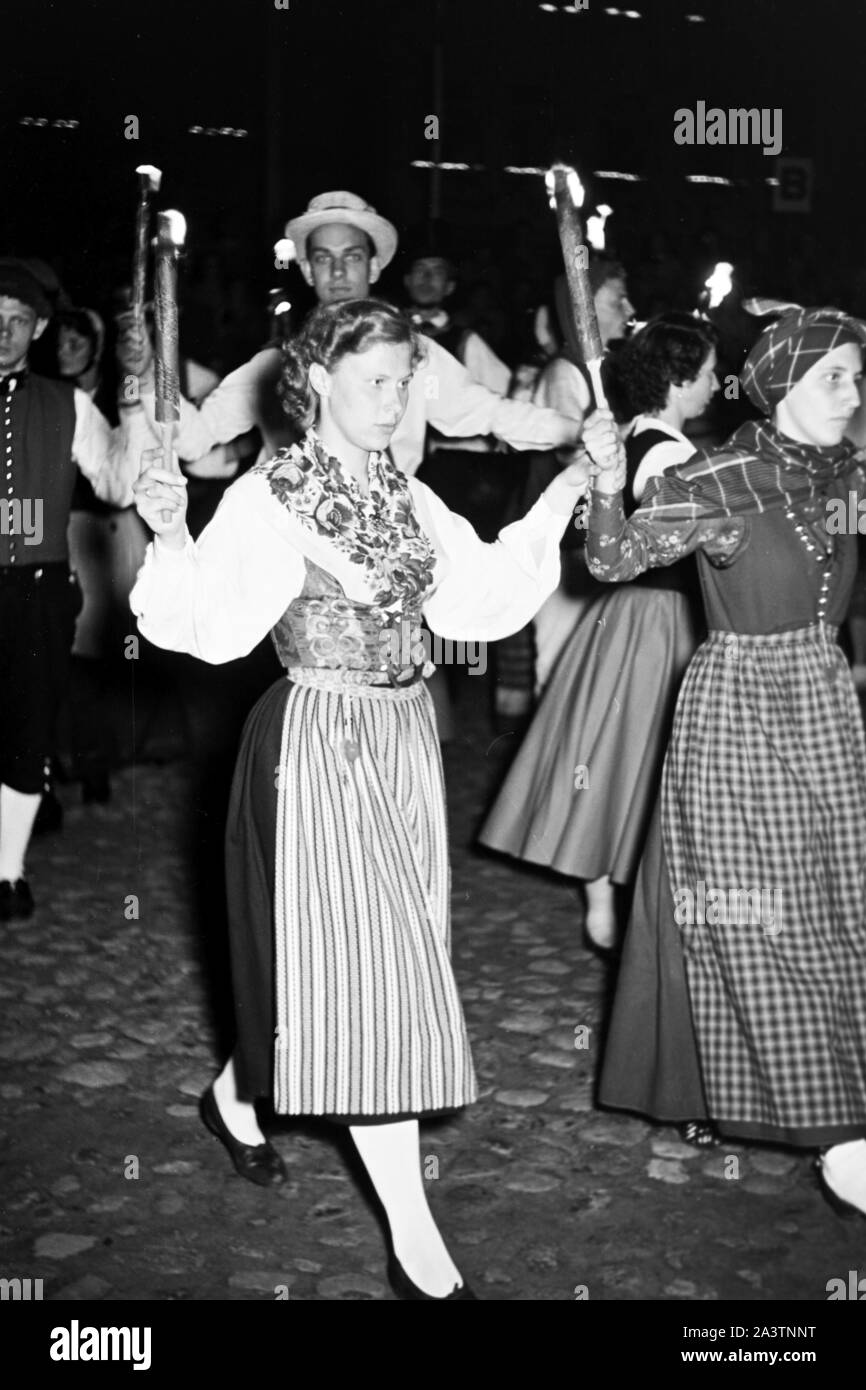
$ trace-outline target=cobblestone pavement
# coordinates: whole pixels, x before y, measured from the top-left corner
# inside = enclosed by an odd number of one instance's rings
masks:
[[[3,934],[2,1019],[2,1276],[43,1278],[45,1299],[259,1300],[281,1294],[300,1300],[388,1299],[381,1232],[340,1134],[319,1123],[276,1122],[273,1133],[292,1178],[284,1188],[262,1191],[236,1177],[222,1148],[199,1123],[196,1100],[221,1059],[212,965],[223,951],[216,914],[199,927],[186,839],[192,780],[189,766],[177,761],[120,772],[110,805],[81,807],[74,787],[63,788],[66,828],[34,843],[30,869],[39,906],[35,919],[0,928]],[[824,1300],[827,1283],[863,1263],[861,1229],[833,1214],[816,1190],[808,1157],[779,1150],[732,1146],[704,1154],[680,1143],[674,1132],[592,1106],[608,968],[583,947],[575,885],[472,850],[472,829],[515,741],[489,733],[488,680],[462,679],[456,739],[446,750],[453,852],[454,953],[482,1088],[480,1103],[454,1118],[422,1128],[422,1150],[432,1206],[463,1270],[485,1300]]]

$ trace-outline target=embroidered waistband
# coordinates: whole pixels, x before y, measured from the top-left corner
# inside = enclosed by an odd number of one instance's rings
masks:
[[[286,669],[286,678],[297,684],[349,694],[371,694],[396,695],[420,685],[435,669],[431,662],[420,666],[404,668],[400,671],[292,666]]]

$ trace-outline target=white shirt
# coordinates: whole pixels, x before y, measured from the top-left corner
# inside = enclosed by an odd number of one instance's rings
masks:
[[[143,412],[135,410],[120,410],[120,426],[113,429],[85,391],[74,388],[75,425],[71,453],[74,461],[91,484],[96,494],[101,500],[119,507],[129,506],[133,501],[132,486],[139,474],[141,450],[153,447],[153,439],[147,427]]]
[[[511,381],[511,371],[477,332],[469,332],[463,342],[462,353],[463,364],[473,380],[501,397],[507,396]]]
[[[696,453],[694,444],[680,431],[673,426],[653,416],[641,414],[633,420],[626,434],[638,436],[649,430],[659,431],[669,436],[669,442],[659,443],[651,447],[638,466],[632,485],[632,491],[636,501],[640,502],[648,480],[682,464]]]
[[[188,535],[184,550],[172,550],[157,542],[150,545],[129,600],[142,634],[159,646],[219,664],[245,655],[271,630],[303,588],[306,556],[337,579],[350,599],[367,604],[375,601],[366,572],[325,538],[311,531],[273,495],[265,475],[252,471],[229,487],[211,521],[195,543]],[[496,640],[523,627],[559,582],[559,541],[570,518],[553,512],[543,496],[523,519],[505,528],[495,543],[482,542],[468,522],[453,513],[423,484],[413,479],[409,483],[418,522],[437,550],[433,590],[423,609],[432,630],[445,639],[460,641]]]
[[[518,450],[545,449],[574,444],[579,436],[581,415],[570,418],[528,403],[503,399],[473,380],[466,368],[432,339],[425,342],[427,357],[411,379],[406,411],[392,438],[389,453],[403,473],[414,475],[423,460],[427,422],[444,434],[456,438],[493,434]],[[198,409],[181,398],[181,417],[175,445],[181,458],[196,460],[219,444],[227,443],[256,426],[262,432],[264,443],[262,457],[270,457],[295,438],[287,423],[284,433],[273,425],[271,417],[280,367],[280,351],[268,347],[226,377]],[[156,434],[153,393],[142,391],[141,402]]]
[[[465,335],[461,347],[461,357],[464,367],[474,381],[500,397],[507,396],[511,381],[511,372],[480,335],[471,331]],[[435,437],[429,442],[428,448],[431,453],[438,449],[456,449],[464,452],[491,453],[491,442],[489,434],[479,435],[463,439],[452,439],[444,441]]]
[[[532,399],[536,405],[553,409],[563,414],[582,418],[590,408],[592,403],[590,392],[583,374],[574,363],[563,357],[556,357],[543,368]]]

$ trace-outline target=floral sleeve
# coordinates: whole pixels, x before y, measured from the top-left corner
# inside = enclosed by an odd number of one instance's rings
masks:
[[[732,563],[748,540],[748,520],[742,517],[702,518],[691,520],[662,520],[654,517],[650,509],[640,508],[626,521],[621,493],[606,495],[593,490],[588,521],[586,553],[589,570],[599,581],[623,582],[634,578],[648,569],[668,566],[700,548],[715,566],[724,567]]]

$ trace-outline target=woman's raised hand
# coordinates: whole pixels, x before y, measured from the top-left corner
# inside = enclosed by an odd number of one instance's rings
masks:
[[[183,549],[185,543],[187,498],[187,481],[185,476],[159,465],[165,458],[164,450],[157,448],[144,451],[142,461],[155,459],[140,475],[133,487],[136,508],[142,518],[163,544],[173,549]]]
[[[570,515],[579,499],[587,493],[589,485],[590,461],[586,452],[581,446],[569,452],[572,461],[553,479],[544,494],[548,504],[554,512],[563,515]],[[559,450],[558,455],[561,460],[566,452]]]
[[[594,412],[584,424],[582,441],[592,460],[593,488],[601,493],[610,494],[620,491],[625,486],[626,474],[625,451],[612,413],[604,408]]]

